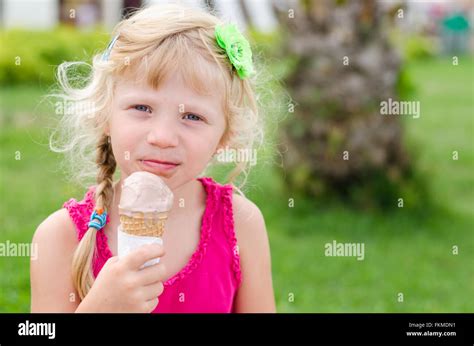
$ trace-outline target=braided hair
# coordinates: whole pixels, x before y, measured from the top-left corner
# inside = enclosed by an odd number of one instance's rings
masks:
[[[95,192],[95,206],[96,210],[101,209],[107,212],[110,208],[114,193],[113,186],[113,176],[116,169],[116,161],[112,149],[109,136],[103,134],[98,143],[96,152],[96,162],[99,168],[97,176],[97,184]],[[78,293],[81,300],[87,295],[93,284],[94,280],[92,264],[96,248],[96,238],[98,230],[93,227],[89,227],[80,242],[74,254],[72,266],[73,284]]]

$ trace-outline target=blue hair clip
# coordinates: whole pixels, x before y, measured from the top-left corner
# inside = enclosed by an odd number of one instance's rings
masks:
[[[91,215],[90,221],[88,225],[88,227],[92,227],[99,231],[100,230],[106,225],[106,221],[107,213],[104,211],[100,210],[100,215],[95,209]]]
[[[117,34],[110,42],[107,47],[105,52],[103,53],[102,58],[103,61],[107,61],[109,58],[109,56],[113,47],[119,36],[119,34]]]

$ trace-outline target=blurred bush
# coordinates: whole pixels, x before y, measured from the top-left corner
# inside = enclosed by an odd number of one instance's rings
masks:
[[[67,26],[59,26],[52,31],[33,31],[22,29],[3,30],[1,34],[0,45],[0,85],[50,85],[55,82],[55,68],[64,61],[73,61],[78,60],[90,62],[92,54],[97,53],[104,49],[110,37],[98,27],[92,31],[80,31]]]
[[[424,59],[431,58],[437,55],[439,48],[436,43],[436,38],[414,32],[406,33],[396,29],[395,29],[390,32],[390,42],[395,45],[402,56],[404,61],[411,61],[419,59]]]
[[[411,34],[406,36],[404,44],[404,56],[407,60],[420,59],[424,59],[435,56],[436,52],[436,47],[433,39],[422,35]]]

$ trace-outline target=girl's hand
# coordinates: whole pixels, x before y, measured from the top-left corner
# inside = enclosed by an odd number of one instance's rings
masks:
[[[140,269],[147,261],[164,255],[164,251],[162,246],[158,244],[151,244],[142,246],[120,259],[116,256],[110,258],[103,267],[90,291],[79,306],[76,312],[107,312],[128,312],[149,313],[155,309],[159,301],[158,297],[163,291],[163,282],[165,278],[166,272],[164,265],[160,263]]]

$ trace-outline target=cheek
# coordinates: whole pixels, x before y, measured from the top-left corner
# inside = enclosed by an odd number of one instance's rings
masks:
[[[118,165],[122,167],[126,166],[129,161],[133,159],[132,155],[136,146],[138,145],[140,138],[143,138],[142,130],[138,128],[131,123],[127,123],[126,121],[122,121],[118,124],[119,119],[117,118],[112,121],[110,125],[110,132],[112,139],[112,146],[116,160]]]
[[[194,166],[205,167],[214,154],[216,150],[221,137],[223,131],[217,131],[213,129],[208,130],[210,131],[204,131],[197,134],[188,135],[183,137],[183,146],[186,152],[187,161]]]
[[[192,152],[200,156],[212,156],[222,136],[223,132],[220,128],[209,128],[209,129],[190,134],[182,137],[184,145],[188,152]]]

